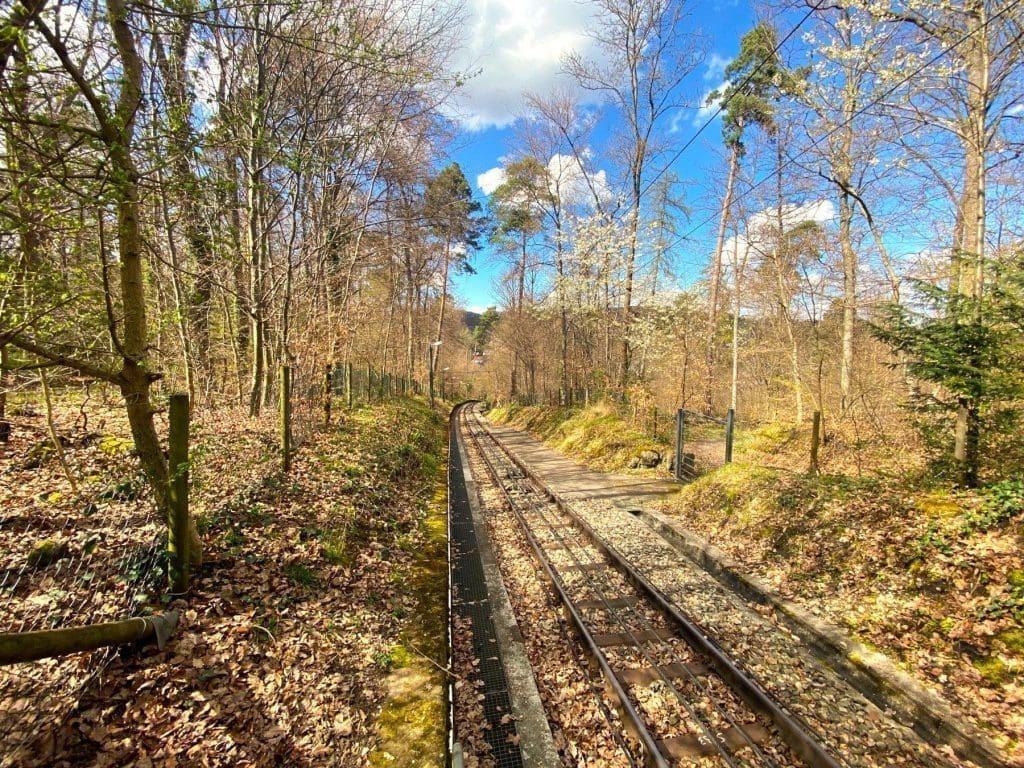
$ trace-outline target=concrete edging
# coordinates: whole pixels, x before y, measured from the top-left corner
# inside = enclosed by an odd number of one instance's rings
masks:
[[[460,436],[457,443],[462,463],[463,473],[480,556],[492,609],[492,618],[504,666],[509,695],[520,741],[519,745],[524,765],[539,768],[559,768],[562,764],[558,755],[521,634],[493,551],[463,442]]]
[[[827,663],[875,705],[894,714],[897,719],[928,740],[949,745],[960,756],[987,768],[1002,768],[1007,765],[998,746],[985,735],[969,724],[961,722],[948,703],[924,687],[914,678],[896,667],[889,658],[848,637],[838,629],[781,596],[757,578],[743,572],[741,566],[720,549],[702,538],[684,529],[660,514],[633,507],[631,511],[679,552],[694,562],[730,590],[753,602],[773,607],[792,631],[806,643],[818,657]]]

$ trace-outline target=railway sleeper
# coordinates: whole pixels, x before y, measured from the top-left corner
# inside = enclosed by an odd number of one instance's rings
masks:
[[[666,677],[674,679],[686,679],[690,677],[705,677],[713,673],[705,664],[697,662],[675,662],[671,664],[655,667],[623,669],[616,672],[617,677],[628,685],[642,685],[661,681]]]
[[[658,746],[662,753],[676,760],[681,760],[689,758],[714,756],[719,753],[718,747],[706,738],[693,734],[685,734],[658,740]],[[769,730],[757,724],[749,724],[738,727],[729,727],[717,735],[721,740],[734,754],[748,747],[751,742],[760,746],[766,743],[770,738]]]

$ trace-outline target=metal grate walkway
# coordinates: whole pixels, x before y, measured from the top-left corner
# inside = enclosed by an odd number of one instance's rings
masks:
[[[472,629],[472,648],[479,662],[475,679],[484,682],[480,691],[484,696],[483,704],[488,728],[486,738],[493,751],[490,756],[498,768],[519,768],[523,766],[505,673],[492,618],[492,612],[464,477],[460,452],[457,443],[457,430],[452,428],[450,439],[449,464],[449,506],[452,558],[451,582],[454,592],[452,607],[454,614],[470,620]]]

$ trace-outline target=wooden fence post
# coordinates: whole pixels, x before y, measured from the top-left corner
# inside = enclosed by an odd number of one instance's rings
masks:
[[[428,348],[428,376],[429,400],[431,409],[433,409],[435,404],[434,395],[434,361],[435,347],[432,343]]]
[[[346,362],[346,385],[347,407],[351,410],[353,406],[353,366],[351,362]]]
[[[287,473],[290,469],[291,459],[291,367],[282,365],[280,369],[280,442],[282,470]]]
[[[189,395],[180,393],[171,395],[169,399],[169,436],[168,465],[169,475],[168,565],[168,575],[172,594],[183,594],[188,590],[189,580],[190,548],[189,499]]]
[[[818,456],[821,434],[821,411],[814,411],[813,418],[810,454],[810,463],[809,472],[812,474],[818,474],[819,470]]]
[[[683,456],[682,454],[684,442],[684,410],[678,408],[676,418],[675,455],[675,479],[680,482],[684,480],[682,472]]]
[[[325,369],[324,390],[324,400],[323,405],[325,421],[325,426],[329,428],[331,419],[331,411],[333,392],[333,364],[327,364]]]
[[[727,464],[732,462],[734,437],[735,415],[735,410],[731,407],[727,413],[726,423],[725,446],[725,456],[724,460]]]

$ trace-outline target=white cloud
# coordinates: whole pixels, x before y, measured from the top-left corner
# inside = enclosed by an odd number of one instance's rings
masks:
[[[478,187],[484,194],[489,195],[493,193],[507,178],[504,168],[499,167],[495,167],[477,176],[476,182]]]
[[[562,58],[574,49],[585,53],[590,42],[584,31],[593,12],[574,0],[468,0],[466,9],[470,19],[466,31],[467,41],[456,62],[458,68],[470,72],[480,71],[459,92],[459,102],[452,115],[468,130],[481,130],[491,126],[502,127],[510,124],[523,109],[522,94],[527,91],[546,94],[555,86],[569,84],[568,78],[560,73]]]
[[[726,239],[723,244],[723,263],[730,264],[736,262],[742,264],[745,258],[755,258],[771,249],[774,242],[774,234],[778,212],[774,209],[765,209],[750,216],[746,222],[746,233]],[[783,225],[787,231],[805,222],[824,223],[835,219],[835,209],[833,203],[827,199],[799,205],[788,204],[784,206],[782,211]]]
[[[1017,115],[1024,114],[1024,103],[1017,103],[1008,108],[1006,114],[1009,115]]]
[[[700,127],[717,111],[721,102],[721,97],[709,101],[712,93],[716,92],[721,95],[729,85],[728,81],[723,80],[716,87],[708,89],[702,95],[699,107],[693,121],[694,127]]]
[[[821,200],[799,205],[788,204],[783,206],[782,215],[784,229],[789,230],[804,222],[813,222],[822,223],[833,220],[835,216],[835,209],[833,203],[829,200]],[[778,214],[774,209],[766,209],[751,216],[747,222],[747,231],[753,243],[759,239],[755,233],[770,231],[774,227]]]
[[[713,52],[706,62],[706,70],[703,76],[704,81],[724,80],[725,70],[732,59],[721,56]]]
[[[547,165],[550,192],[558,197],[565,205],[581,205],[593,207],[596,198],[602,203],[612,200],[612,193],[605,170],[589,170],[589,175],[579,160],[573,155],[554,154],[550,159]],[[476,185],[485,194],[490,195],[508,178],[504,167],[494,167],[477,176]]]
[[[724,263],[729,264],[737,263],[742,264],[750,251],[751,245],[746,236],[742,235],[738,235],[727,238],[724,242],[722,257]]]
[[[612,194],[605,170],[591,171],[588,184],[587,174],[577,157],[568,155],[556,154],[549,160],[548,169],[551,191],[559,196],[563,203],[574,204],[593,205],[596,197],[601,202],[606,202],[612,199]]]

